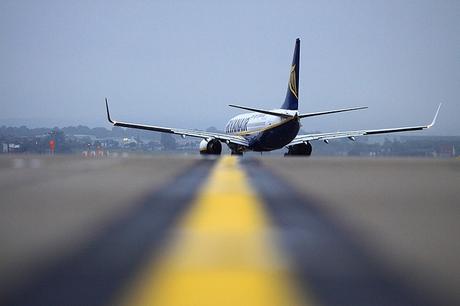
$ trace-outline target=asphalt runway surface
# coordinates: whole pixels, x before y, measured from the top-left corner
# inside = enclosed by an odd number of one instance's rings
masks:
[[[422,305],[460,305],[460,160],[412,159],[343,159],[256,157],[229,157],[214,158],[171,156],[137,156],[97,159],[87,159],[71,156],[16,156],[0,156],[0,305]]]

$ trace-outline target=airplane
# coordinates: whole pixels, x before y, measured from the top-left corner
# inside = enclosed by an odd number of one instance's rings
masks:
[[[238,115],[230,119],[225,128],[225,133],[203,131],[199,130],[175,128],[157,126],[123,122],[111,119],[107,98],[105,99],[108,122],[115,126],[175,134],[184,137],[188,136],[202,139],[199,146],[200,154],[220,155],[222,151],[222,142],[228,145],[232,155],[241,155],[246,151],[265,152],[279,149],[286,147],[288,151],[284,156],[310,156],[312,152],[312,141],[323,141],[327,143],[331,140],[342,138],[347,138],[354,141],[356,137],[399,132],[416,131],[430,128],[435,124],[441,105],[439,105],[431,124],[425,125],[379,129],[347,131],[298,135],[301,126],[300,119],[330,114],[366,109],[368,107],[356,107],[309,113],[299,113],[298,109],[299,91],[300,47],[300,38],[296,39],[286,96],[284,101],[280,108],[267,110],[231,104],[228,106],[252,112]]]

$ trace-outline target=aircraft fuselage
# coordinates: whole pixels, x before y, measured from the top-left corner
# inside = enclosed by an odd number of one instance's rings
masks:
[[[299,112],[283,109],[270,110],[273,112],[294,116],[289,118],[283,118],[276,116],[263,114],[254,112],[241,114],[230,119],[226,126],[225,131],[228,134],[241,136],[247,139],[249,143],[249,147],[243,149],[245,151],[249,150],[259,152],[275,150],[282,148],[291,142],[298,134],[300,127],[299,119],[295,116]],[[242,151],[243,147],[238,150]]]

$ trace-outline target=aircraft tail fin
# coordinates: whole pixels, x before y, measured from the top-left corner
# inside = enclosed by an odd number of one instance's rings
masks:
[[[298,37],[296,40],[290,74],[287,91],[285,100],[280,109],[294,110],[298,110],[298,97],[299,89],[298,91],[299,80],[300,58],[300,40]]]

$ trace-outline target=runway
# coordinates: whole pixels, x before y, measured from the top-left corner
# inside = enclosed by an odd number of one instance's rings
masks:
[[[137,156],[97,159],[63,156],[0,156],[0,305],[421,305],[460,305],[460,245],[457,236],[460,231],[460,161],[427,159],[345,159],[250,157],[239,158],[227,156],[219,158],[168,156]]]

